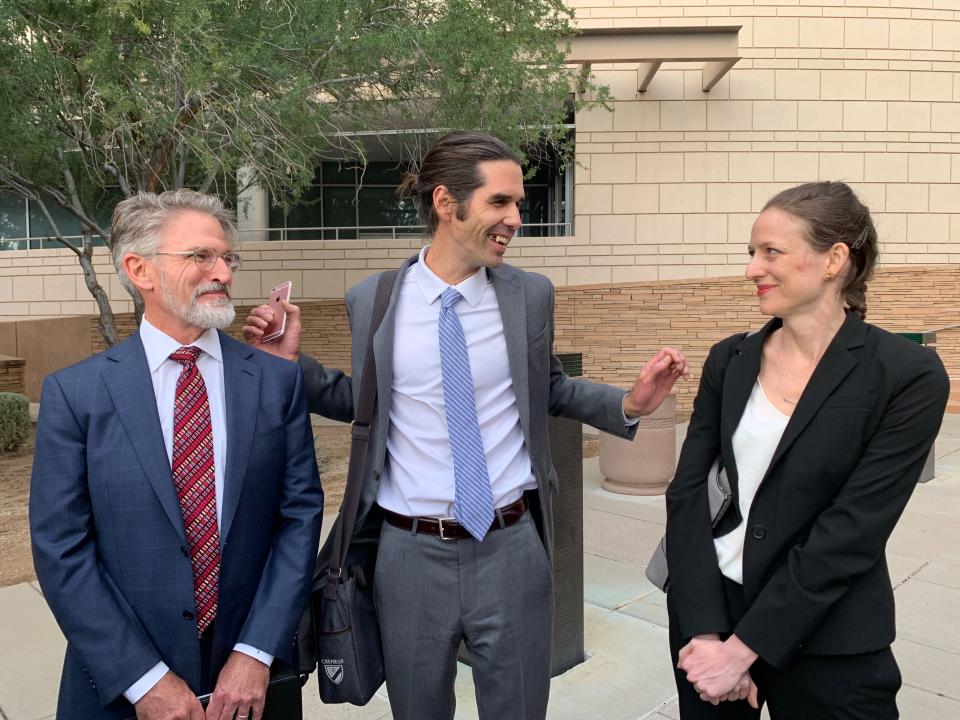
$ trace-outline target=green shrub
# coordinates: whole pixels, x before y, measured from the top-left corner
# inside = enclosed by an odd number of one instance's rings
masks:
[[[29,401],[27,397],[21,394],[6,392],[0,392],[0,452],[10,452],[18,449],[28,435],[31,423],[29,413]]]

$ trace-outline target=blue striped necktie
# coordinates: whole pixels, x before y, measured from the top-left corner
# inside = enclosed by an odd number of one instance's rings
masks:
[[[439,346],[446,419],[454,466],[455,492],[454,516],[478,542],[482,540],[493,522],[494,510],[488,471],[477,416],[473,381],[464,332],[454,307],[463,297],[455,288],[449,287],[442,293],[439,320]]]

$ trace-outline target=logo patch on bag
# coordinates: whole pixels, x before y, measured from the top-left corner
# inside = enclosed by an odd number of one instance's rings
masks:
[[[320,661],[324,668],[325,673],[329,680],[338,686],[342,682],[344,675],[342,660],[330,660],[324,659]]]

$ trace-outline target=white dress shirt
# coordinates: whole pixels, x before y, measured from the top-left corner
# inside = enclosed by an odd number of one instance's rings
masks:
[[[738,505],[742,519],[741,523],[733,530],[714,540],[719,567],[723,575],[742,585],[743,579],[742,559],[748,518],[753,501],[790,417],[784,414],[769,401],[758,379],[755,384],[732,440],[738,478]]]
[[[191,344],[202,350],[197,361],[197,367],[204,380],[210,409],[214,458],[216,508],[218,527],[222,525],[222,508],[227,447],[223,362],[219,335],[215,329],[209,329]],[[144,316],[139,330],[155,394],[157,408],[167,456],[172,466],[174,404],[177,381],[184,366],[168,357],[183,345],[156,328]],[[124,693],[125,699],[134,704],[153,688],[170,668],[161,661],[152,668]],[[243,643],[237,643],[234,648],[268,665],[272,664],[273,656]]]
[[[432,272],[424,260],[430,247],[421,250],[419,262],[410,265],[402,279],[397,300],[393,352],[393,371],[386,461],[377,497],[379,506],[407,516],[453,517],[455,493],[453,463],[446,421],[439,348],[438,327],[441,294],[449,285]],[[524,440],[508,360],[502,321],[496,295],[485,268],[481,269],[454,287],[464,296],[454,307],[464,329],[473,380],[479,426],[485,453],[495,508],[517,501],[525,490],[537,488],[530,457]]]

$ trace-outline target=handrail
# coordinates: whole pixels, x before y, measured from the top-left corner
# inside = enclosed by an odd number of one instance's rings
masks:
[[[383,225],[379,226],[368,225],[364,226],[338,226],[239,228],[241,241],[245,235],[252,233],[280,233],[280,241],[298,242],[287,237],[291,233],[307,232],[323,234],[333,233],[333,238],[311,238],[311,241],[322,240],[398,239],[424,234],[427,226],[419,225]],[[0,252],[7,250],[23,250],[60,249],[54,248],[29,247],[38,244],[44,241],[56,241],[51,236],[35,236],[33,237],[0,238]],[[529,237],[528,230],[536,228],[553,228],[558,230],[556,236],[567,237],[572,234],[572,223],[566,222],[554,223],[525,223],[517,233],[516,237]],[[27,243],[26,248],[3,248],[4,244]],[[83,235],[65,235],[63,239],[71,241],[81,240]],[[342,237],[341,233],[355,233],[362,237],[350,238]],[[371,236],[382,231],[383,237]]]
[[[920,332],[929,333],[934,333],[953,329],[960,328],[960,323],[949,325],[943,327],[922,331]]]
[[[280,241],[298,241],[289,239],[290,233],[314,233],[333,234],[333,237],[310,238],[314,240],[395,239],[426,234],[426,225],[384,225],[378,226],[366,225],[364,226],[331,226],[255,228],[245,227],[240,229],[241,240],[246,235],[268,233],[280,233]],[[572,235],[572,223],[564,222],[554,223],[526,223],[516,232],[516,237],[529,237],[528,230],[536,228],[550,228],[559,230],[558,236],[566,237]],[[341,234],[358,234],[362,237],[342,237]],[[375,237],[381,230],[386,237]]]
[[[52,236],[47,235],[43,236],[21,237],[0,237],[0,244],[11,242],[16,242],[31,241],[35,242],[46,241],[56,241],[57,239]],[[78,241],[82,240],[84,236],[82,235],[63,235],[64,240]],[[102,238],[102,236],[98,233],[92,233],[93,238]],[[38,248],[23,248],[26,249],[40,249]]]

